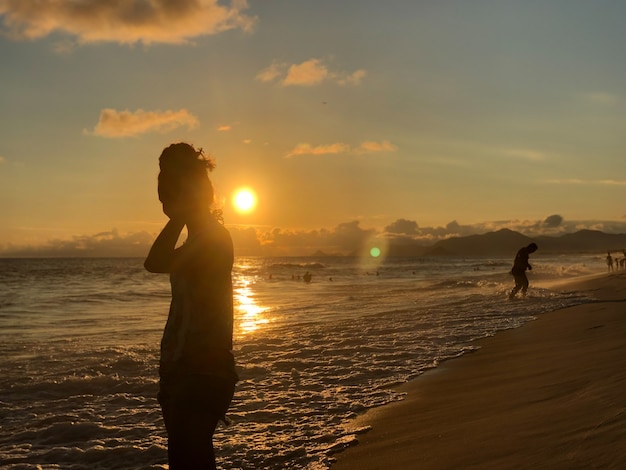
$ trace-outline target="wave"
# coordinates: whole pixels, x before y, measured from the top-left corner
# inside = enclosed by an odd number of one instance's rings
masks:
[[[323,269],[327,267],[325,264],[317,262],[305,262],[301,263],[274,263],[270,265],[270,268],[284,268],[291,269],[295,268],[302,269]]]
[[[445,360],[472,351],[474,339],[491,335],[499,330],[516,327],[535,316],[561,306],[584,302],[582,298],[532,287],[527,299],[509,303],[505,294],[513,279],[506,274],[511,260],[453,259],[386,261],[380,267],[380,276],[367,276],[358,259],[239,259],[234,270],[237,288],[245,286],[252,309],[235,311],[235,351],[240,379],[230,413],[231,426],[217,429],[216,442],[219,468],[330,468],[333,452],[354,442],[354,432],[345,430],[345,422],[366,409],[403,398],[392,386],[417,376]],[[15,299],[14,288],[0,286],[0,302],[15,302],[0,325],[21,324],[19,335],[8,331],[0,345],[0,412],[4,431],[0,437],[0,460],[6,468],[33,469],[40,467],[76,469],[166,468],[166,439],[156,398],[158,374],[158,342],[167,314],[168,289],[166,276],[156,281],[129,263],[123,271],[115,262],[87,261],[79,276],[73,274],[82,264],[78,261],[64,274],[38,277],[36,283],[13,276],[11,283],[28,294]],[[581,260],[537,261],[536,272],[555,277],[561,272],[575,272],[586,268]],[[306,271],[314,273],[312,284],[266,282],[272,272],[276,281]],[[256,315],[258,329],[240,328],[245,315]],[[114,275],[125,282],[109,282]],[[27,309],[28,315],[16,314]]]

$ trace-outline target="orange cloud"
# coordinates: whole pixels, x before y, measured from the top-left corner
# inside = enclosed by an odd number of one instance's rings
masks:
[[[363,152],[370,152],[372,153],[377,152],[393,152],[397,151],[397,146],[386,140],[380,142],[372,141],[366,141],[362,143],[359,148]]]
[[[232,126],[230,125],[221,125],[217,127],[217,131],[222,132],[224,132],[232,130]]]
[[[305,155],[313,155],[344,154],[352,154],[354,155],[367,153],[390,152],[395,152],[398,147],[386,140],[380,142],[372,141],[365,141],[355,148],[345,143],[336,143],[325,145],[313,146],[308,143],[298,143],[286,156],[286,158]]]
[[[605,179],[603,180],[586,180],[580,179],[573,178],[569,179],[550,179],[542,181],[547,184],[566,185],[589,185],[612,186],[626,186],[626,180]]]
[[[336,79],[339,85],[358,85],[363,79],[366,75],[366,71],[363,69],[359,69],[351,74],[341,78]]]
[[[343,143],[336,143],[327,145],[313,146],[307,143],[300,143],[285,156],[288,158],[304,155],[323,155],[344,153],[348,153],[350,150],[350,145]]]
[[[592,104],[606,106],[611,106],[619,104],[623,100],[620,96],[612,93],[600,92],[591,92],[589,93],[585,93],[581,95],[582,99],[587,102]]]
[[[504,154],[511,157],[524,159],[534,161],[540,161],[546,159],[546,154],[538,151],[526,149],[508,149],[504,150]]]
[[[313,58],[298,64],[288,64],[275,61],[269,66],[257,74],[256,79],[263,82],[270,82],[277,81],[284,86],[314,86],[326,81],[330,81],[342,86],[353,85],[358,85],[366,75],[366,71],[362,69],[357,70],[351,73],[343,72],[331,71],[322,59]]]
[[[186,110],[182,109],[177,111],[145,111],[141,109],[133,112],[127,110],[123,111],[119,111],[112,109],[103,109],[100,114],[99,121],[92,132],[86,131],[86,133],[104,137],[116,138],[134,136],[145,133],[152,132],[167,132],[182,126],[186,126],[192,130],[200,124],[197,118]]]
[[[295,64],[290,66],[286,76],[282,82],[284,86],[292,85],[309,86],[317,84],[323,81],[330,75],[327,67],[323,65],[319,59],[311,59],[300,64]]]
[[[59,32],[75,37],[79,43],[114,42],[130,44],[139,42],[180,44],[189,42],[191,38],[219,33],[233,29],[251,30],[257,18],[242,13],[248,6],[246,0],[233,0],[229,6],[224,6],[217,0],[178,0],[174,2],[170,0],[129,0],[112,2],[97,0],[68,1],[48,0],[30,0],[8,1],[0,1],[0,13],[11,37],[15,39],[37,39]]]
[[[283,74],[287,66],[286,64],[277,62],[273,62],[271,65],[257,74],[256,79],[263,82],[269,82],[273,81]]]

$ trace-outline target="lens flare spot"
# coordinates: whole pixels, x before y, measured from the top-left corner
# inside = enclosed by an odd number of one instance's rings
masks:
[[[370,249],[370,255],[375,258],[379,257],[381,253],[381,252],[380,248],[376,247],[374,247]]]

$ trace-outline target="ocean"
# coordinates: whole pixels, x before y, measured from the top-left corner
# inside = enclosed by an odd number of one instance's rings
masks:
[[[329,469],[335,453],[354,443],[362,431],[349,425],[354,417],[368,409],[404,398],[394,388],[443,362],[476,349],[475,340],[520,325],[550,310],[591,301],[580,294],[547,287],[553,281],[603,272],[606,268],[602,255],[552,256],[532,256],[531,288],[526,299],[507,301],[507,292],[512,286],[511,259],[495,258],[267,258],[237,258],[233,272],[235,296],[235,350],[240,378],[228,417],[229,425],[219,427],[214,438],[219,469]],[[8,469],[167,469],[166,437],[156,397],[159,343],[168,312],[170,295],[167,275],[150,274],[142,268],[143,259],[4,259],[0,260],[0,467]],[[302,280],[307,270],[313,278],[309,284]]]

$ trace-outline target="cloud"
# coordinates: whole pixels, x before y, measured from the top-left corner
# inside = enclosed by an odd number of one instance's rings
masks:
[[[336,143],[325,145],[315,146],[315,147],[307,143],[300,143],[285,156],[288,158],[304,155],[324,155],[346,153],[350,153],[350,145],[343,143]]]
[[[269,82],[273,81],[283,74],[284,70],[287,66],[286,64],[277,62],[275,61],[269,66],[265,69],[258,73],[255,78],[262,82]]]
[[[523,159],[533,161],[540,161],[546,159],[546,154],[538,151],[527,149],[508,149],[503,151],[504,154],[511,157]]]
[[[541,220],[511,220],[491,221],[466,225],[454,220],[443,226],[420,227],[416,221],[402,218],[391,223],[382,230],[362,227],[358,221],[341,223],[334,228],[313,230],[254,229],[258,243],[253,242],[252,233],[248,233],[248,246],[249,254],[273,256],[292,255],[310,255],[319,251],[331,254],[350,254],[361,253],[364,247],[371,243],[378,243],[382,246],[431,246],[438,241],[454,237],[472,236],[505,229],[513,230],[531,237],[546,235],[556,236],[584,229],[600,230],[609,233],[626,233],[626,222],[572,221],[565,221],[561,216],[553,215]],[[562,221],[557,225],[559,217]]]
[[[235,249],[235,254],[241,256],[248,256],[261,254],[261,243],[257,235],[257,231],[251,227],[229,227],[228,229],[231,235]]]
[[[363,79],[367,73],[364,69],[359,69],[351,74],[344,77],[337,77],[337,83],[344,86],[349,85],[358,85]]]
[[[92,131],[85,131],[85,133],[103,137],[116,138],[134,136],[150,132],[167,132],[182,126],[186,126],[190,129],[196,128],[199,124],[199,120],[185,109],[181,109],[177,111],[145,111],[141,109],[132,112],[127,110],[119,111],[112,109],[103,109],[100,114],[99,121]]]
[[[375,153],[378,152],[394,152],[397,150],[397,146],[394,145],[388,141],[385,140],[380,142],[372,141],[367,141],[360,144],[359,150],[363,152]]]
[[[376,236],[377,232],[374,228],[362,228],[359,221],[351,221],[339,224],[333,229],[307,230],[286,230],[277,228],[266,231],[257,230],[257,237],[260,242],[260,254],[269,255],[309,255],[315,252],[322,251],[328,253],[352,254],[360,251],[366,242]]]
[[[569,178],[571,179],[553,179],[545,180],[544,182],[548,184],[555,184],[559,185],[572,184],[579,185],[577,184],[582,184],[586,183],[583,180],[574,178]]]
[[[22,246],[9,245],[2,248],[0,252],[3,256],[46,257],[142,257],[146,256],[155,237],[144,231],[120,235],[116,228],[110,231],[98,233],[93,235],[85,235],[75,236],[68,240],[55,239],[41,245],[34,246],[30,245]]]
[[[460,224],[457,220],[452,221],[445,226],[433,227],[419,227],[417,222],[405,219],[399,219],[385,227],[381,235],[389,239],[409,239],[422,244],[431,244],[437,241],[453,237],[462,237],[487,233],[503,229],[507,229],[519,232],[528,236],[555,235],[573,232],[586,228],[592,228],[606,231],[610,233],[623,233],[626,229],[626,223],[601,222],[593,221],[588,222],[565,221],[562,216],[555,214],[549,216],[542,220],[506,220],[485,222],[466,225]]]
[[[56,53],[60,55],[67,55],[71,53],[75,50],[76,46],[75,42],[69,39],[65,39],[54,42],[52,46],[52,50]]]
[[[267,256],[306,256],[320,251],[330,254],[348,255],[362,253],[363,248],[373,243],[401,246],[430,246],[440,240],[451,238],[482,234],[503,229],[510,229],[531,237],[546,235],[556,236],[585,229],[599,230],[608,233],[626,233],[626,221],[567,221],[555,214],[540,220],[503,220],[464,225],[455,220],[443,226],[422,227],[412,220],[400,218],[381,229],[362,227],[358,220],[341,223],[331,229],[323,228],[315,230],[289,230],[278,228],[263,228],[228,226],[238,256],[262,255]],[[41,245],[10,245],[0,246],[0,256],[11,257],[113,257],[117,256],[132,257],[146,257],[155,236],[145,231],[123,234],[115,229],[93,235],[75,236],[68,240],[55,239]]]
[[[563,221],[563,217],[557,214],[549,216],[543,221],[543,226],[548,227],[558,227]]]
[[[389,141],[385,140],[380,142],[372,141],[365,141],[358,146],[353,148],[348,144],[339,142],[331,144],[314,146],[308,143],[298,143],[291,151],[287,153],[286,158],[290,158],[298,156],[309,155],[349,154],[356,155],[368,153],[391,152],[395,152],[398,148]]]
[[[626,180],[619,180],[608,179],[604,180],[601,180],[597,181],[597,184],[613,186],[615,185],[619,186],[626,185]]]
[[[230,131],[234,128],[230,125],[221,125],[216,128],[216,130],[219,132],[225,132]]]
[[[14,40],[36,40],[58,32],[76,38],[78,43],[112,42],[130,44],[141,42],[145,44],[158,43],[183,44],[188,43],[191,38],[215,34],[234,29],[251,30],[257,18],[242,13],[248,8],[246,0],[234,0],[228,5],[223,5],[217,0],[141,0],[107,1],[99,0],[63,1],[56,0],[0,0],[0,15],[3,19],[6,32]]]
[[[366,74],[366,70],[360,69],[350,73],[341,71],[331,71],[325,63],[323,59],[313,58],[298,64],[291,64],[275,61],[256,75],[256,79],[263,82],[270,82],[277,81],[283,86],[314,86],[329,81],[342,86],[354,86],[360,84]]]
[[[586,180],[574,178],[568,179],[551,179],[543,181],[548,184],[567,185],[589,185],[612,186],[621,186],[626,185],[626,180],[615,180],[611,179],[599,180]]]
[[[286,86],[292,85],[309,86],[317,84],[325,80],[329,75],[328,68],[318,59],[311,59],[300,64],[296,64],[289,66],[286,77],[283,79],[282,84]]]
[[[376,234],[376,229],[364,229],[360,227],[360,221],[353,221],[340,224],[330,233],[328,239],[332,246],[335,246],[341,249],[346,249],[350,250],[359,249],[364,242]]]
[[[409,220],[403,219],[399,219],[384,228],[384,232],[395,234],[414,235],[418,234],[418,226],[417,222]]]
[[[621,100],[620,96],[615,94],[603,92],[592,92],[588,93],[584,93],[580,95],[584,101],[595,105],[606,106],[612,106],[618,104]]]

